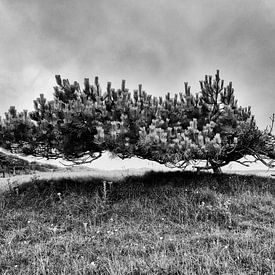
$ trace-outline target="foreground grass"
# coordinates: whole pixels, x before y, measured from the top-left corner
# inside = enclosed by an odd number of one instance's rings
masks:
[[[230,175],[220,175],[184,173],[151,173],[142,177],[130,177],[113,185],[108,191],[106,201],[102,189],[101,179],[38,181],[27,184],[14,194],[6,194],[2,199],[0,215],[0,274],[7,274],[275,274],[275,181],[271,179]]]

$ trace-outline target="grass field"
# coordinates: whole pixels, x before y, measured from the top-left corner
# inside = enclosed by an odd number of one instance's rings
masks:
[[[142,176],[132,176],[113,183],[110,189],[108,183],[106,193],[102,187],[101,178],[34,180],[25,184],[13,194],[5,193],[0,202],[0,274],[275,274],[275,179],[251,176],[231,175],[196,174],[189,172],[179,172],[157,173],[152,172]]]

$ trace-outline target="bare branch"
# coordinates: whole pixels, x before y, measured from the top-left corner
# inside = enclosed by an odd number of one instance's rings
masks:
[[[251,163],[254,161],[249,162],[251,161],[245,161],[243,162],[241,161],[236,160],[234,161],[246,167],[250,167],[248,166],[250,165],[246,164],[247,162]]]
[[[94,161],[98,159],[102,156],[102,152],[98,152],[98,155],[94,156],[96,155],[92,154],[83,159],[79,159],[77,160],[74,158],[66,158],[67,161],[70,161],[74,163],[72,164],[66,164],[60,161],[59,162],[63,165],[69,167],[73,167],[71,166],[78,165],[92,163]]]
[[[271,134],[273,130],[275,119],[275,114],[274,112],[270,118],[271,122],[269,134]]]

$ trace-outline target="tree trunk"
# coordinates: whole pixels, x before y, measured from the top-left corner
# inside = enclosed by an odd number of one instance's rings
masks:
[[[211,161],[210,162],[211,166],[214,173],[217,174],[222,173],[221,167],[215,163]]]

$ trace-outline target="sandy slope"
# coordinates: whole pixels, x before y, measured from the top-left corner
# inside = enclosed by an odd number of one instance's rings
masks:
[[[115,180],[132,175],[142,175],[147,171],[153,170],[156,171],[174,171],[178,169],[170,169],[162,165],[144,160],[136,159],[134,158],[125,160],[111,159],[106,152],[102,158],[88,165],[80,165],[82,166],[64,168],[61,162],[67,164],[72,164],[65,161],[57,160],[53,161],[51,160],[39,159],[32,157],[25,157],[20,155],[12,154],[0,147],[0,152],[1,152],[22,158],[29,161],[35,161],[59,166],[61,171],[49,172],[41,172],[34,174],[42,179],[61,178],[92,177],[100,177],[107,180]],[[226,173],[235,173],[249,175],[249,174],[267,177],[271,177],[273,173],[275,176],[275,170],[269,170],[261,164],[257,163],[250,166],[249,168],[231,164],[221,169]],[[34,175],[20,175],[10,178],[9,180],[0,178],[0,193],[9,189],[9,183],[12,188],[24,182],[30,181]]]
[[[139,169],[112,170],[109,171],[96,169],[89,169],[85,171],[83,168],[73,168],[71,169],[52,172],[38,172],[34,174],[28,175],[17,175],[13,177],[9,178],[0,178],[0,193],[15,187],[23,183],[31,180],[35,177],[39,179],[46,179],[51,180],[49,179],[68,178],[97,178],[99,177],[103,179],[110,180],[118,180],[124,178],[128,176],[143,175],[147,172],[152,170],[147,168]],[[242,171],[230,171],[230,173],[235,173],[245,175],[254,175],[266,177],[270,177],[275,174],[275,170],[254,170],[246,171],[240,170]],[[229,173],[229,170],[224,172]]]

